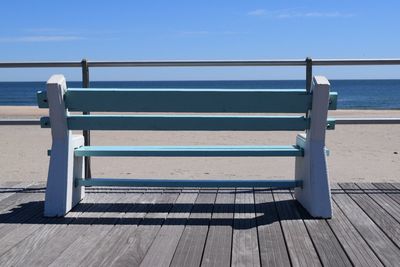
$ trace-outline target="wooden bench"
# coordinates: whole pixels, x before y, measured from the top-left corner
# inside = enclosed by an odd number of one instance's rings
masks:
[[[325,148],[325,129],[334,129],[334,121],[327,120],[328,109],[335,109],[337,94],[329,92],[330,85],[325,77],[314,77],[311,92],[305,90],[225,89],[97,89],[67,88],[64,76],[55,74],[47,81],[47,91],[38,92],[38,105],[42,108],[49,108],[49,117],[40,118],[42,127],[51,128],[52,144],[45,202],[45,216],[63,216],[84,198],[85,186],[132,186],[165,187],[253,187],[295,188],[295,198],[315,217],[329,218],[332,214],[330,193]],[[295,180],[184,180],[144,179],[84,179],[84,157],[128,157],[295,157]],[[306,131],[297,136],[296,145],[276,146],[84,146],[83,135],[72,134],[72,130],[151,130],[174,131],[180,130],[201,131]],[[209,113],[302,113],[293,116],[233,115],[154,115],[154,113],[146,115],[72,115],[69,111],[88,112],[140,112]]]

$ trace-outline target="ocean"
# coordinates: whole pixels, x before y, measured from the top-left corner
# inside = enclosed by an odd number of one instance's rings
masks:
[[[331,84],[331,91],[338,91],[338,109],[400,109],[400,79],[392,79],[390,80],[330,80]],[[244,80],[234,81],[230,81],[94,81],[90,83],[90,87],[96,88],[216,88],[239,89],[296,89],[305,87],[305,80]],[[36,105],[36,91],[45,90],[45,82],[0,82],[0,105],[15,105],[19,106]],[[67,87],[81,87],[81,82],[68,82]]]

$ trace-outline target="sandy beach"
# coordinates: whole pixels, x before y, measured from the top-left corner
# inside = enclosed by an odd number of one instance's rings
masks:
[[[294,174],[294,158],[117,158],[92,158],[92,172],[94,177],[164,178],[233,179],[255,179],[270,178],[283,179],[292,178]],[[337,125],[336,130],[327,132],[327,146],[331,152],[328,162],[331,182],[398,182],[400,174],[400,125]],[[281,145],[294,144],[296,132],[141,132],[137,131],[121,132],[96,132],[92,131],[92,144],[101,145],[223,145]],[[47,151],[51,144],[50,129],[42,129],[38,126],[0,126],[0,143],[2,150],[0,157],[0,165],[1,171],[0,182],[9,181],[45,181],[47,176],[48,160]],[[35,107],[25,106],[0,106],[0,119],[35,119],[46,114],[47,110],[41,110]],[[330,112],[329,117],[400,117],[400,110],[341,110]]]

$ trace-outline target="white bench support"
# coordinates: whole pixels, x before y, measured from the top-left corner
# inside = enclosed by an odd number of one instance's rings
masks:
[[[54,75],[47,81],[47,94],[49,101],[49,112],[50,116],[52,140],[52,145],[45,200],[44,216],[48,217],[63,216],[67,213],[84,198],[84,187],[74,187],[74,178],[83,177],[84,173],[84,157],[74,157],[74,149],[84,145],[84,139],[82,135],[73,135],[67,126],[67,118],[68,113],[65,107],[63,97],[66,90],[66,82],[64,76],[60,75]]]
[[[312,96],[312,108],[310,111],[311,122],[310,129],[306,132],[306,136],[298,135],[295,143],[304,149],[304,157],[296,157],[295,166],[295,180],[303,180],[303,187],[295,189],[295,197],[313,217],[326,218],[332,218],[332,213],[331,196],[330,189],[327,166],[325,148],[325,136],[327,116],[329,101],[329,91],[330,85],[328,80],[324,77],[320,76],[313,77]]]

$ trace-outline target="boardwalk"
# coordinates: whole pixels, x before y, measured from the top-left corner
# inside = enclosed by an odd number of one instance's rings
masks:
[[[180,190],[164,189],[89,188],[86,199],[64,218],[42,218],[44,184],[20,184],[12,182],[0,185],[0,266],[173,266],[322,266],[394,266],[400,263],[400,184],[356,184],[352,183],[332,185],[334,218],[330,220],[314,220],[294,201],[291,192],[287,190],[206,189],[202,190],[184,189]]]

